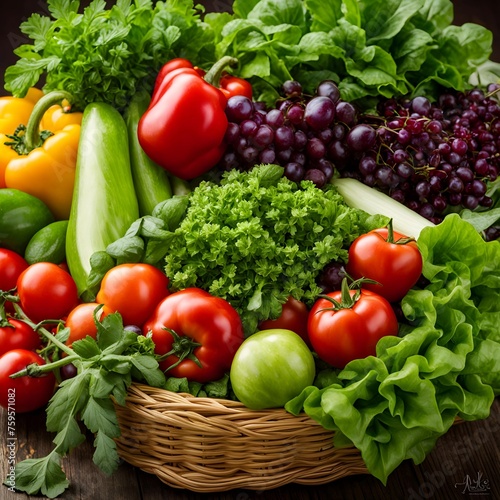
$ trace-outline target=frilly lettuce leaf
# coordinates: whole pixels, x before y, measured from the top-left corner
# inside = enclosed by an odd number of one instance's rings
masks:
[[[430,282],[425,288],[411,290],[402,302],[403,311],[412,326],[402,326],[399,337],[382,337],[377,346],[377,356],[353,361],[332,378],[321,373],[322,380],[330,380],[330,384],[319,383],[304,390],[302,394],[287,404],[285,409],[295,414],[304,411],[326,428],[335,431],[336,446],[353,444],[359,449],[370,472],[385,484],[389,475],[403,460],[411,459],[417,464],[423,461],[441,435],[447,432],[457,417],[467,420],[487,419],[494,396],[500,394],[500,247],[499,241],[485,242],[473,227],[456,214],[450,214],[439,226],[423,229],[418,242],[424,261],[423,274]]]

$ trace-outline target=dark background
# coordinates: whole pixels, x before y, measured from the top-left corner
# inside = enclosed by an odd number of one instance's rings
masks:
[[[2,9],[0,20],[0,95],[5,95],[3,76],[6,68],[17,61],[17,57],[13,53],[13,49],[24,43],[31,43],[19,30],[19,24],[34,12],[47,14],[46,0],[15,0],[10,2],[8,9]],[[500,63],[500,2],[496,0],[455,0],[453,3],[455,7],[455,15],[454,24],[459,25],[468,22],[480,24],[491,30],[494,34],[494,41],[492,59]],[[207,11],[220,11],[229,10],[232,3],[232,0],[200,0],[196,2],[205,5]],[[87,5],[90,0],[82,0],[81,6]]]

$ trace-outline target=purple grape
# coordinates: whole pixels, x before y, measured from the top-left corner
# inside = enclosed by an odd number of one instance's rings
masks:
[[[350,127],[355,125],[357,119],[357,115],[356,110],[352,104],[348,102],[343,101],[339,101],[336,105],[335,110],[335,114],[337,121],[341,122]]]
[[[340,92],[337,85],[333,81],[329,80],[325,80],[320,83],[315,93],[319,96],[324,96],[330,98],[335,104],[340,98]]]
[[[252,138],[253,143],[258,147],[262,149],[268,146],[273,143],[274,137],[274,131],[268,124],[264,124],[259,127],[255,133]]]
[[[303,121],[304,117],[304,111],[303,107],[298,104],[293,104],[287,109],[286,113],[286,117],[291,124],[295,125],[299,125]]]
[[[326,183],[327,179],[325,173],[319,169],[310,169],[305,172],[304,176],[304,180],[309,180],[311,181],[319,188],[323,187]]]
[[[225,112],[227,116],[229,121],[239,123],[246,119],[250,119],[254,111],[254,107],[252,101],[248,98],[244,96],[239,95],[233,96],[228,99]]]
[[[282,86],[285,96],[289,97],[296,96],[300,96],[302,93],[302,85],[297,81],[292,80],[288,80],[284,82]]]
[[[270,109],[266,114],[266,123],[269,125],[273,128],[277,128],[283,125],[284,123],[284,116],[283,112],[278,109]]]
[[[426,116],[430,113],[431,109],[431,105],[430,101],[426,98],[422,96],[418,96],[413,99],[410,104],[411,109],[417,114],[422,116]]]
[[[346,138],[346,142],[348,147],[353,151],[358,152],[362,152],[371,150],[375,146],[376,138],[376,133],[374,129],[369,125],[364,124],[360,124],[353,127],[348,134]]]
[[[318,138],[312,137],[308,142],[306,148],[307,154],[310,158],[315,159],[319,159],[324,157],[326,152],[326,148],[322,141]]]
[[[286,126],[280,126],[275,130],[274,137],[275,144],[278,149],[285,149],[289,148],[293,146],[295,136],[293,131],[290,127]]]
[[[312,98],[307,104],[304,111],[304,119],[308,126],[315,130],[321,130],[328,127],[332,122],[335,116],[335,105],[330,98],[323,96],[318,96]]]
[[[272,164],[275,162],[276,156],[274,149],[268,148],[266,148],[259,153],[259,162],[261,163],[268,164]]]
[[[292,181],[296,182],[300,182],[304,178],[305,170],[303,166],[298,163],[294,162],[290,162],[284,165],[284,175]]]

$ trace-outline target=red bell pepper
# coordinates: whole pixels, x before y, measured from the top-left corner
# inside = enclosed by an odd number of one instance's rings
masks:
[[[155,347],[155,352],[161,356],[160,368],[173,376],[203,383],[218,380],[229,372],[234,355],[244,339],[243,327],[239,314],[227,301],[198,288],[188,288],[171,294],[160,302],[152,316],[143,326],[143,335],[151,334]]]
[[[251,99],[253,98],[253,91],[251,83],[244,79],[237,77],[226,72],[223,72],[220,79],[219,88],[224,94],[228,98],[235,95],[242,95]],[[154,94],[167,74],[176,69],[185,68],[193,69],[203,77],[207,74],[203,69],[193,65],[189,60],[182,58],[174,58],[163,65],[158,74],[155,83]]]
[[[142,148],[150,158],[170,173],[184,180],[190,180],[203,174],[215,166],[225,152],[226,146],[224,139],[228,122],[225,112],[227,100],[233,91],[217,88],[221,73],[226,65],[238,62],[234,58],[224,57],[203,77],[203,70],[194,67],[188,60],[180,58],[172,60],[165,64],[159,72],[149,106],[138,123],[138,138]]]

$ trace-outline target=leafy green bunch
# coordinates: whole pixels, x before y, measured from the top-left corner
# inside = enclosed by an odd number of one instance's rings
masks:
[[[13,51],[20,59],[5,71],[5,88],[16,96],[24,96],[28,89],[45,76],[44,91],[65,90],[73,96],[75,108],[83,109],[87,103],[98,101],[107,102],[122,110],[139,89],[152,90],[157,73],[163,64],[173,57],[183,57],[197,61],[198,66],[214,59],[214,38],[209,26],[200,20],[200,11],[194,8],[192,0],[161,1],[143,0],[117,0],[115,4],[108,8],[104,0],[94,0],[81,12],[79,0],[48,0],[49,17],[35,13],[20,25],[20,30],[34,42],[22,45]]]
[[[73,343],[71,348],[62,343],[69,331],[66,327],[55,336],[41,328],[49,342],[66,353],[66,357],[45,365],[29,365],[19,376],[27,374],[37,376],[71,362],[77,369],[77,376],[62,381],[47,407],[47,431],[56,433],[53,450],[45,457],[26,459],[16,464],[15,473],[16,481],[15,488],[31,495],[42,494],[52,499],[62,493],[70,485],[61,466],[61,459],[71,450],[80,445],[87,438],[80,428],[79,421],[95,436],[93,462],[105,473],[112,474],[120,464],[115,439],[121,434],[114,404],[125,405],[126,391],[134,379],[161,388],[165,383],[165,375],[159,368],[152,339],[124,329],[120,313],[113,313],[96,322],[97,328],[97,341],[89,336]]]
[[[311,181],[304,181],[299,185],[283,176],[283,167],[275,165],[258,165],[248,172],[231,171],[224,174],[220,183],[203,181],[192,191],[185,216],[171,237],[165,257],[165,270],[173,290],[196,286],[230,302],[240,314],[247,334],[254,333],[260,320],[278,317],[287,298],[291,296],[311,304],[321,291],[316,282],[318,275],[331,260],[346,262],[349,244],[360,234],[381,224],[382,215],[375,221],[362,211],[348,207],[332,185],[319,190]]]
[[[416,464],[421,463],[442,435],[452,426],[457,416],[467,421],[487,418],[494,398],[500,394],[500,247],[499,241],[485,242],[473,227],[456,214],[449,214],[441,224],[423,229],[417,242],[424,261],[423,274],[429,283],[425,288],[413,288],[402,301],[403,313],[411,324],[400,324],[400,335],[383,337],[377,345],[377,355],[352,361],[340,373],[325,369],[312,386],[285,406],[293,415],[304,411],[327,428],[335,431],[335,446],[354,444],[361,452],[363,459],[371,473],[385,484],[389,475],[403,460],[412,459]]]
[[[211,24],[217,34],[217,53],[237,57],[240,62],[240,76],[252,79],[257,93],[270,103],[276,96],[273,90],[292,77],[302,83],[307,92],[312,93],[321,80],[328,78],[338,82],[342,97],[346,101],[356,101],[365,106],[379,96],[391,98],[409,94],[426,94],[432,98],[442,87],[463,90],[472,76],[483,84],[495,82],[500,75],[500,65],[488,60],[492,52],[492,32],[479,25],[470,22],[460,26],[453,25],[453,3],[449,0],[332,0],[327,2],[320,0],[235,0],[233,6],[234,15],[224,14],[208,14],[204,20]]]

